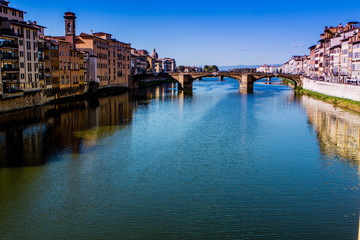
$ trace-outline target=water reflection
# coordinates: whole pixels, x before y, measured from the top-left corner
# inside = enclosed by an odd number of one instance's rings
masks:
[[[309,121],[316,131],[319,139],[321,151],[330,157],[337,156],[341,158],[356,161],[360,161],[360,118],[358,114],[343,110],[339,108],[336,108],[332,105],[310,97],[304,96],[302,98],[302,102],[307,111]]]
[[[79,153],[87,149],[89,145],[95,145],[91,142],[113,133],[117,127],[127,125],[131,123],[132,119],[133,108],[129,94],[127,93],[122,95],[74,103],[47,106],[21,111],[4,114],[1,118],[0,139],[0,167],[36,166],[44,164],[50,156],[65,152],[75,153]]]
[[[98,140],[111,135],[122,128],[131,124],[133,119],[133,115],[137,108],[143,106],[147,107],[152,101],[161,102],[178,100],[183,102],[185,98],[193,94],[188,92],[177,91],[175,83],[162,86],[139,90],[132,94],[128,93],[117,96],[113,96],[101,98],[97,98],[75,103],[42,106],[37,108],[3,114],[0,119],[0,167],[10,167],[33,166],[43,165],[51,157],[56,159],[56,156],[63,153],[79,154],[88,151],[97,145]]]
[[[331,171],[324,171],[324,165],[328,166],[328,156],[319,152],[318,141],[306,122],[310,118],[316,131],[322,123],[314,113],[322,111],[318,104],[312,104],[312,99],[294,97],[293,91],[283,86],[259,84],[255,86],[255,93],[250,95],[239,95],[237,82],[202,81],[194,86],[194,95],[172,89],[155,88],[125,95],[103,98],[71,104],[45,107],[28,114],[34,117],[24,122],[26,112],[9,121],[0,130],[0,147],[10,158],[3,157],[2,166],[36,165],[54,161],[42,167],[4,168],[0,170],[0,239],[52,239],[54,235],[61,239],[73,239],[79,236],[88,239],[220,239],[226,235],[228,239],[354,239],[357,234],[359,191],[356,187],[360,182],[356,169],[336,160],[332,162]],[[308,117],[300,103],[304,105],[312,117]],[[40,156],[37,161],[27,151]],[[35,150],[25,148],[31,144],[35,145]],[[16,138],[19,144],[11,146]]]

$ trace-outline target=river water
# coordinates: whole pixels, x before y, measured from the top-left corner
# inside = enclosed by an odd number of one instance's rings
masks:
[[[256,83],[253,94],[240,94],[238,88],[238,83],[230,79],[220,82],[216,79],[207,79],[195,83],[193,92],[180,92],[172,85],[143,90],[134,94],[106,97],[77,103],[48,106],[0,115],[0,239],[357,239],[359,227],[360,186],[359,175],[360,145],[360,116],[334,107],[326,103],[307,97],[298,96],[288,87],[276,82],[272,84]]]

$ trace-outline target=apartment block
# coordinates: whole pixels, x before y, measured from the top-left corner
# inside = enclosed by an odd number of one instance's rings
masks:
[[[360,84],[360,23],[356,22],[350,22],[344,26],[341,24],[335,27],[325,27],[324,31],[320,36],[321,38],[317,44],[310,47],[310,56],[306,59],[302,59],[303,69],[302,74],[312,78],[332,82],[343,83]],[[295,56],[288,62],[281,67],[282,70],[289,73],[298,73],[298,66],[289,63],[297,57]]]
[[[99,32],[101,33],[94,33],[90,34],[82,33],[76,38],[76,48],[81,51],[89,53],[97,58],[97,65],[96,82],[99,82],[100,87],[113,86],[128,86],[128,82],[131,69],[130,68],[131,58],[130,60],[131,54],[130,50],[131,48],[131,44],[121,42],[115,39],[113,39],[111,34],[105,33]]]
[[[0,25],[1,29],[0,34],[0,52],[2,56],[1,66],[2,70],[1,75],[0,86],[1,94],[5,97],[16,94],[20,94],[25,91],[37,91],[41,90],[41,86],[38,67],[39,63],[38,49],[39,33],[43,32],[43,27],[39,26],[36,22],[24,22],[24,14],[27,12],[13,8],[9,6],[9,1],[0,1]]]

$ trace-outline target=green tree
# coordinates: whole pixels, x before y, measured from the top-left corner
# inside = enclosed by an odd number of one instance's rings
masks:
[[[219,70],[217,66],[215,65],[209,65],[211,66],[205,65],[204,68],[204,72],[218,72]]]
[[[209,68],[209,67],[210,66],[206,65],[204,66],[204,70],[202,71],[207,72],[208,72]]]
[[[179,72],[184,72],[185,68],[183,65],[180,65],[178,68]]]

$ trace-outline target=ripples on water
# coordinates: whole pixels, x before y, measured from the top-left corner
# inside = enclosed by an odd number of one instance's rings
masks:
[[[0,121],[0,239],[356,239],[358,230],[359,192],[359,116],[308,97],[297,97],[292,90],[277,83],[271,84],[257,83],[253,94],[239,94],[238,83],[229,79],[220,83],[213,78],[195,83],[193,92],[178,92],[175,86],[160,87],[137,92],[133,95],[127,94],[71,104],[44,107],[1,115]]]

